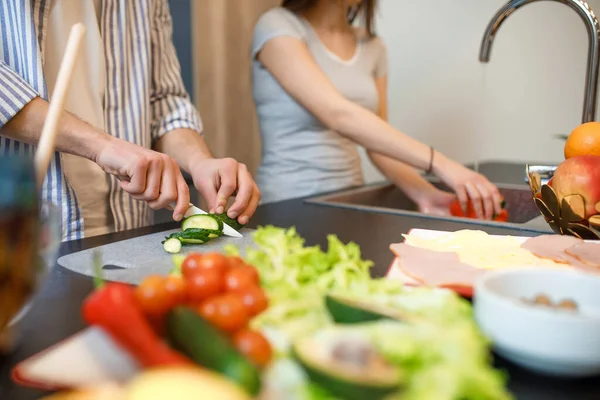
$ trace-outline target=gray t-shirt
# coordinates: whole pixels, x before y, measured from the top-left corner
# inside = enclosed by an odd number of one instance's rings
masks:
[[[285,91],[267,69],[255,58],[267,41],[280,36],[291,36],[303,41],[317,64],[341,94],[350,100],[374,112],[378,111],[378,95],[374,79],[387,74],[386,49],[379,38],[370,38],[357,29],[357,50],[350,60],[345,61],[327,49],[309,23],[304,18],[278,6],[263,14],[255,27],[252,46],[252,68],[253,92],[262,140],[262,160],[256,179],[265,203],[306,196],[364,184],[360,159],[356,143],[327,128]]]

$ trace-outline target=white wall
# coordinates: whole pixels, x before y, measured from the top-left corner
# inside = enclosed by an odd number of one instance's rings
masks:
[[[478,59],[480,41],[490,19],[506,0],[381,0],[376,29],[387,45],[389,61],[389,117],[392,124],[406,133],[434,146],[438,150],[461,162],[496,160],[555,163],[561,161],[563,142],[553,138],[554,133],[568,133],[581,122],[588,40],[584,24],[578,15],[565,5],[551,2],[541,2],[525,6],[509,17],[500,29],[494,44],[490,63],[484,66]],[[370,181],[382,178],[364,157],[366,179]],[[588,4],[600,14],[600,0],[590,0]]]

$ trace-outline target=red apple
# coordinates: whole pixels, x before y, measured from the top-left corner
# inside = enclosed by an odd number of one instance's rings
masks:
[[[560,202],[565,197],[574,194],[578,194],[582,196],[585,202],[585,218],[598,214],[596,204],[600,202],[600,156],[588,155],[582,155],[567,159],[558,166],[554,174],[552,181],[552,186],[556,193]]]
[[[538,190],[536,194],[535,193],[535,197],[541,200],[542,198],[541,194],[541,190]],[[548,186],[552,187],[552,177],[551,180],[550,178],[546,184]]]

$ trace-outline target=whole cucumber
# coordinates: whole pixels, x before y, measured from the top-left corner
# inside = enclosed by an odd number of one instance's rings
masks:
[[[261,388],[261,378],[259,370],[236,349],[231,341],[225,335],[195,312],[187,307],[181,306],[175,308],[168,313],[166,320],[166,333],[169,343],[175,348],[202,366],[220,373],[243,388],[251,395],[257,395]]]

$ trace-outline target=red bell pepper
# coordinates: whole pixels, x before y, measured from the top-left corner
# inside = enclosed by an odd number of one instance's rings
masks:
[[[450,212],[452,216],[459,217],[463,217],[467,218],[476,219],[477,217],[475,210],[472,203],[471,199],[469,199],[466,215],[463,211],[460,203],[457,198],[450,206]],[[502,199],[502,211],[498,214],[494,214],[492,218],[493,221],[504,222],[508,222],[508,211],[504,208],[506,203]]]
[[[88,324],[98,326],[108,333],[115,342],[137,360],[142,367],[174,366],[192,365],[193,363],[183,355],[171,348],[156,334],[138,306],[131,286],[120,283],[108,283],[103,285],[88,297],[84,302],[82,309],[84,319]]]

